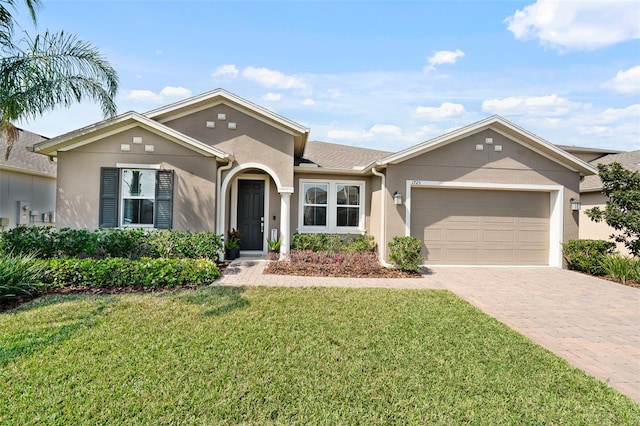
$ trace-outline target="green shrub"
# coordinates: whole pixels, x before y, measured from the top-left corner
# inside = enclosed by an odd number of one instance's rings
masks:
[[[606,272],[603,266],[603,261],[607,255],[613,254],[615,247],[615,243],[603,240],[577,239],[562,244],[563,248],[563,254],[569,268],[570,269],[588,273],[594,275],[604,275]]]
[[[177,257],[192,258],[205,258],[217,260],[219,254],[223,249],[223,243],[221,235],[210,232],[203,231],[194,233],[187,231],[155,231],[149,236],[150,254],[153,257],[163,257],[172,258]]]
[[[56,255],[72,257],[81,256],[94,256],[100,244],[100,236],[97,232],[93,232],[85,229],[77,229],[63,228],[53,234],[53,242]]]
[[[294,250],[310,250],[314,252],[337,252],[341,251],[343,243],[341,235],[322,233],[311,233],[309,234],[294,234],[291,249]]]
[[[399,269],[409,271],[419,271],[419,265],[424,261],[424,257],[422,255],[422,241],[416,238],[408,236],[400,237],[396,236],[388,244],[389,250],[389,258]]]
[[[116,228],[100,229],[93,231],[64,228],[57,231],[51,227],[32,227],[20,226],[0,233],[0,248],[5,252],[20,255],[32,254],[39,258],[46,259],[56,257],[64,257],[125,258],[136,259],[144,257],[173,257],[218,259],[218,255],[222,248],[222,237],[212,232],[166,231],[150,232],[142,228]]]
[[[22,296],[37,294],[42,288],[41,280],[45,269],[45,264],[41,261],[37,260],[33,255],[20,255],[6,254],[0,258],[0,301],[18,298]]]
[[[322,252],[330,252],[337,253],[343,251],[364,253],[365,252],[374,252],[376,247],[375,238],[370,235],[363,235],[314,233],[308,234],[294,234],[291,246],[291,250]]]
[[[638,280],[638,273],[640,270],[640,261],[617,254],[607,255],[602,262],[602,267],[605,273],[610,276],[620,280],[624,283],[629,280]]]
[[[99,257],[118,257],[136,259],[149,255],[149,242],[150,232],[142,228],[108,228],[106,229],[100,229],[97,231],[100,237],[100,246],[98,250]]]
[[[342,246],[342,250],[348,252],[359,252],[357,253],[375,252],[376,246],[375,238],[371,235],[357,235],[352,238],[348,237],[345,241]]]
[[[16,256],[23,255],[32,255],[38,258],[49,258],[54,257],[57,253],[57,232],[52,226],[42,227],[22,225],[0,233],[0,246],[4,253],[11,253]]]
[[[92,259],[88,258],[84,259],[69,258],[67,259],[51,259],[48,264],[48,269],[44,278],[46,282],[58,287],[73,286],[112,287],[137,286],[152,287],[172,287],[189,284],[204,284],[212,282],[221,275],[215,261],[208,259],[188,259],[144,258],[137,260],[122,258]]]

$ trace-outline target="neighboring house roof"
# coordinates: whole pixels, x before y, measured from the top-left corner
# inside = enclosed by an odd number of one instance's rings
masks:
[[[591,162],[594,166],[598,164],[609,164],[615,162],[620,163],[625,169],[633,171],[640,171],[640,150],[625,152],[608,155]],[[580,192],[593,192],[602,190],[602,183],[598,175],[591,176],[586,176],[580,184]]]
[[[147,130],[160,135],[176,143],[201,154],[205,156],[216,157],[223,159],[230,159],[231,155],[208,145],[136,112],[128,112],[117,116],[36,144],[32,147],[34,152],[51,156],[56,156],[58,151],[68,151],[95,141],[108,135],[116,134],[134,127],[141,127]]]
[[[622,152],[618,150],[603,149],[599,148],[584,147],[565,145],[556,145],[557,147],[562,149],[568,152],[573,154],[580,153],[587,153],[602,154],[602,156],[610,154],[616,154]]]
[[[45,137],[19,128],[19,136],[13,146],[8,160],[5,160],[5,152],[6,148],[3,138],[0,147],[0,169],[11,171],[55,178],[57,174],[57,165],[44,156],[29,152],[27,148],[38,142],[47,141]]]
[[[294,136],[294,152],[295,156],[301,156],[305,151],[305,147],[310,130],[302,125],[277,114],[267,109],[222,89],[215,89],[215,90],[180,101],[145,113],[145,116],[157,121],[163,123],[200,110],[219,104],[223,104],[239,110],[244,113],[290,134]]]
[[[585,176],[596,174],[597,170],[591,165],[570,154],[553,144],[499,116],[495,115],[414,146],[388,156],[378,161],[375,165],[382,166],[399,163],[487,129],[493,130],[511,139],[528,147],[534,151],[560,164]]]
[[[296,159],[295,165],[304,168],[318,168],[323,171],[330,170],[363,170],[372,163],[391,154],[391,152],[324,142],[316,141],[311,141],[307,143],[304,156]]]

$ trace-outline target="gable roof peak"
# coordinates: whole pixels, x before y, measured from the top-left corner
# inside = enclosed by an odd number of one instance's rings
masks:
[[[563,150],[550,142],[534,134],[499,115],[493,115],[486,118],[411,147],[386,157],[378,161],[375,165],[382,166],[389,164],[396,164],[456,141],[490,128],[495,131],[547,157],[560,164],[585,176],[598,173],[593,166]]]

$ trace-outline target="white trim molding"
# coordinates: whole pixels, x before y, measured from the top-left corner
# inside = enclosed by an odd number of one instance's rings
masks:
[[[562,247],[564,228],[564,187],[560,185],[526,184],[506,184],[482,182],[456,182],[438,181],[406,180],[406,186],[405,235],[410,237],[411,223],[411,188],[454,189],[491,190],[544,192],[549,193],[550,200],[549,225],[549,266],[556,267],[562,267]]]

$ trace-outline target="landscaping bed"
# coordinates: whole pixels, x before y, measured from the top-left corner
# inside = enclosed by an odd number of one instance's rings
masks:
[[[281,261],[270,261],[265,268],[264,274],[307,276],[334,277],[357,278],[421,278],[422,274],[418,272],[387,268],[379,265],[365,269],[356,269],[352,268],[346,269],[340,265],[333,265],[321,264]]]

